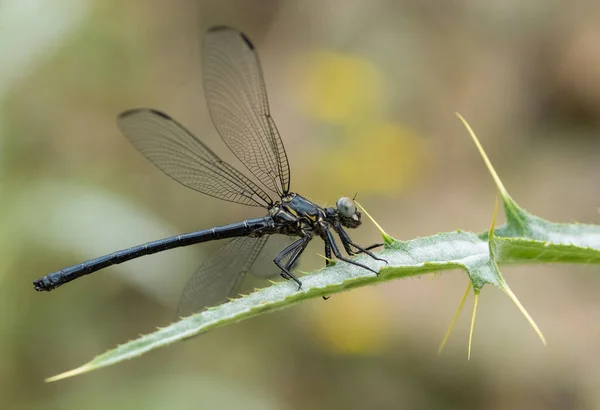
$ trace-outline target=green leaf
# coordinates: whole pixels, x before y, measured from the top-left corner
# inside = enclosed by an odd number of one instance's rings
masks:
[[[499,266],[505,264],[546,263],[575,263],[600,264],[600,226],[592,225],[553,223],[532,215],[521,208],[509,196],[471,129],[460,114],[495,181],[504,205],[507,221],[505,225],[495,228],[495,212],[490,230],[479,234],[462,231],[448,232],[406,241],[396,240],[381,230],[386,247],[377,255],[388,261],[388,265],[364,256],[357,257],[358,261],[380,272],[377,276],[366,270],[341,262],[302,277],[303,287],[300,291],[293,282],[281,282],[189,317],[122,345],[99,356],[79,368],[51,377],[46,381],[53,381],[73,376],[139,356],[152,350],[217,328],[265,313],[289,307],[308,299],[330,295],[350,289],[444,270],[463,269],[469,277],[469,285],[451,325],[441,345],[440,351],[446,341],[469,292],[473,288],[475,299],[469,341],[469,356],[478,295],[484,285],[490,284],[497,287],[509,296],[525,316],[545,344],[543,336],[535,323],[512,292],[500,272]]]

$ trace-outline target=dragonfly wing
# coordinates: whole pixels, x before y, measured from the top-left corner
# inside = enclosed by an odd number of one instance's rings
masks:
[[[215,306],[226,301],[228,296],[234,296],[237,290],[251,267],[261,252],[269,236],[262,237],[241,237],[232,240],[220,248],[201,264],[189,281],[182,295],[178,310],[179,316],[184,316],[201,311],[207,307]]]
[[[221,137],[231,150],[256,178],[270,190],[282,196],[289,194],[290,176],[289,162],[279,133],[271,116],[261,67],[258,55],[252,43],[243,33],[228,27],[218,26],[209,29],[204,39],[202,54],[203,75],[205,96],[212,120]]]
[[[203,193],[220,199],[245,205],[267,207],[273,203],[269,195],[254,182],[230,165],[224,162],[203,143],[180,124],[166,114],[156,110],[143,108],[130,110],[120,114],[117,120],[118,127],[135,148],[166,174],[183,185]]]

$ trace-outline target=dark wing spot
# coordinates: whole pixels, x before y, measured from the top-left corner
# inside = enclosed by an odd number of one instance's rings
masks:
[[[163,118],[168,120],[172,120],[172,118],[168,115],[160,111],[153,109],[148,110],[155,114]]]
[[[249,48],[252,50],[254,50],[254,46],[247,36],[243,33],[240,32],[240,35],[241,37]]]
[[[119,114],[118,117],[119,119],[124,118],[136,113],[136,112],[140,110],[141,109],[129,109]]]
[[[208,29],[207,32],[211,32],[224,31],[233,30],[233,29],[227,26],[223,25],[215,25],[217,26],[213,26]]]
[[[251,50],[252,50],[256,49],[250,40],[245,34],[234,28],[223,25],[216,25],[218,26],[213,26],[208,29],[207,32],[208,32],[230,31],[239,33],[239,34],[242,39]]]
[[[160,111],[154,109],[148,108],[133,108],[135,109],[130,109],[123,112],[118,115],[118,119],[123,119],[132,115],[145,112],[152,113],[159,116],[172,121],[172,118],[166,114]]]

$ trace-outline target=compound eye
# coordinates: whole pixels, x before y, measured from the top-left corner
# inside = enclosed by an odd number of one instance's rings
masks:
[[[353,200],[347,197],[343,197],[338,200],[336,205],[337,209],[341,216],[348,218],[352,218],[356,211],[356,206]]]

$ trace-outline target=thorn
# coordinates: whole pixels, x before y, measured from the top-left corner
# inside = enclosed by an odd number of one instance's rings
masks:
[[[383,229],[366,210],[359,203],[355,201],[357,205],[365,214],[372,222],[380,232],[382,235],[385,244],[389,244],[394,243],[395,239],[386,233]]]
[[[330,264],[334,264],[337,262],[334,259],[328,258],[325,256],[321,254],[317,253],[316,255],[324,259],[325,260],[330,262]]]
[[[496,197],[494,209],[493,216],[491,224],[489,231],[488,240],[488,247],[490,255],[490,258],[493,262],[495,265],[495,249],[493,240],[494,238],[494,234],[496,223],[498,208],[498,198]]]
[[[483,160],[495,183],[503,201],[505,210],[523,228],[526,225],[517,211],[517,206],[513,199],[512,199],[503,185],[498,175],[492,165],[484,150],[471,127],[460,113],[456,112],[457,116],[466,128],[473,140]]]
[[[468,350],[468,360],[470,360],[471,355],[472,339],[477,308],[478,302],[478,298],[479,294],[478,292],[474,292],[474,303],[472,316],[469,335]]]
[[[492,222],[491,225],[489,232],[489,237],[493,239],[497,216],[498,210],[498,197],[496,197],[494,209]]]
[[[541,331],[533,319],[528,313],[515,295],[500,275],[500,282],[498,286],[501,290],[505,292],[525,317],[540,339],[545,346],[548,345]],[[492,245],[492,241],[494,237],[494,232],[498,207],[498,200],[496,197],[496,200],[492,222],[489,233],[489,246],[490,254],[492,261],[494,265],[496,264],[494,256],[494,250]],[[496,270],[499,272],[496,265]]]
[[[467,297],[472,287],[472,283],[473,282],[469,281],[468,286],[461,300],[454,316],[444,336],[442,341],[439,346],[438,350],[438,354],[441,354],[444,347],[448,340],[452,330],[456,322],[463,307]]]
[[[456,112],[457,116],[466,128],[468,132],[472,138],[481,156],[484,161],[487,168],[495,182],[497,187],[500,192],[501,196],[508,197],[508,193],[502,183],[485,152],[474,132],[469,124],[465,119],[460,113]]]
[[[518,308],[525,317],[529,323],[540,339],[544,346],[548,346],[545,338],[541,331],[533,319],[528,313],[518,299],[505,282],[502,282],[499,287],[504,291]]]

